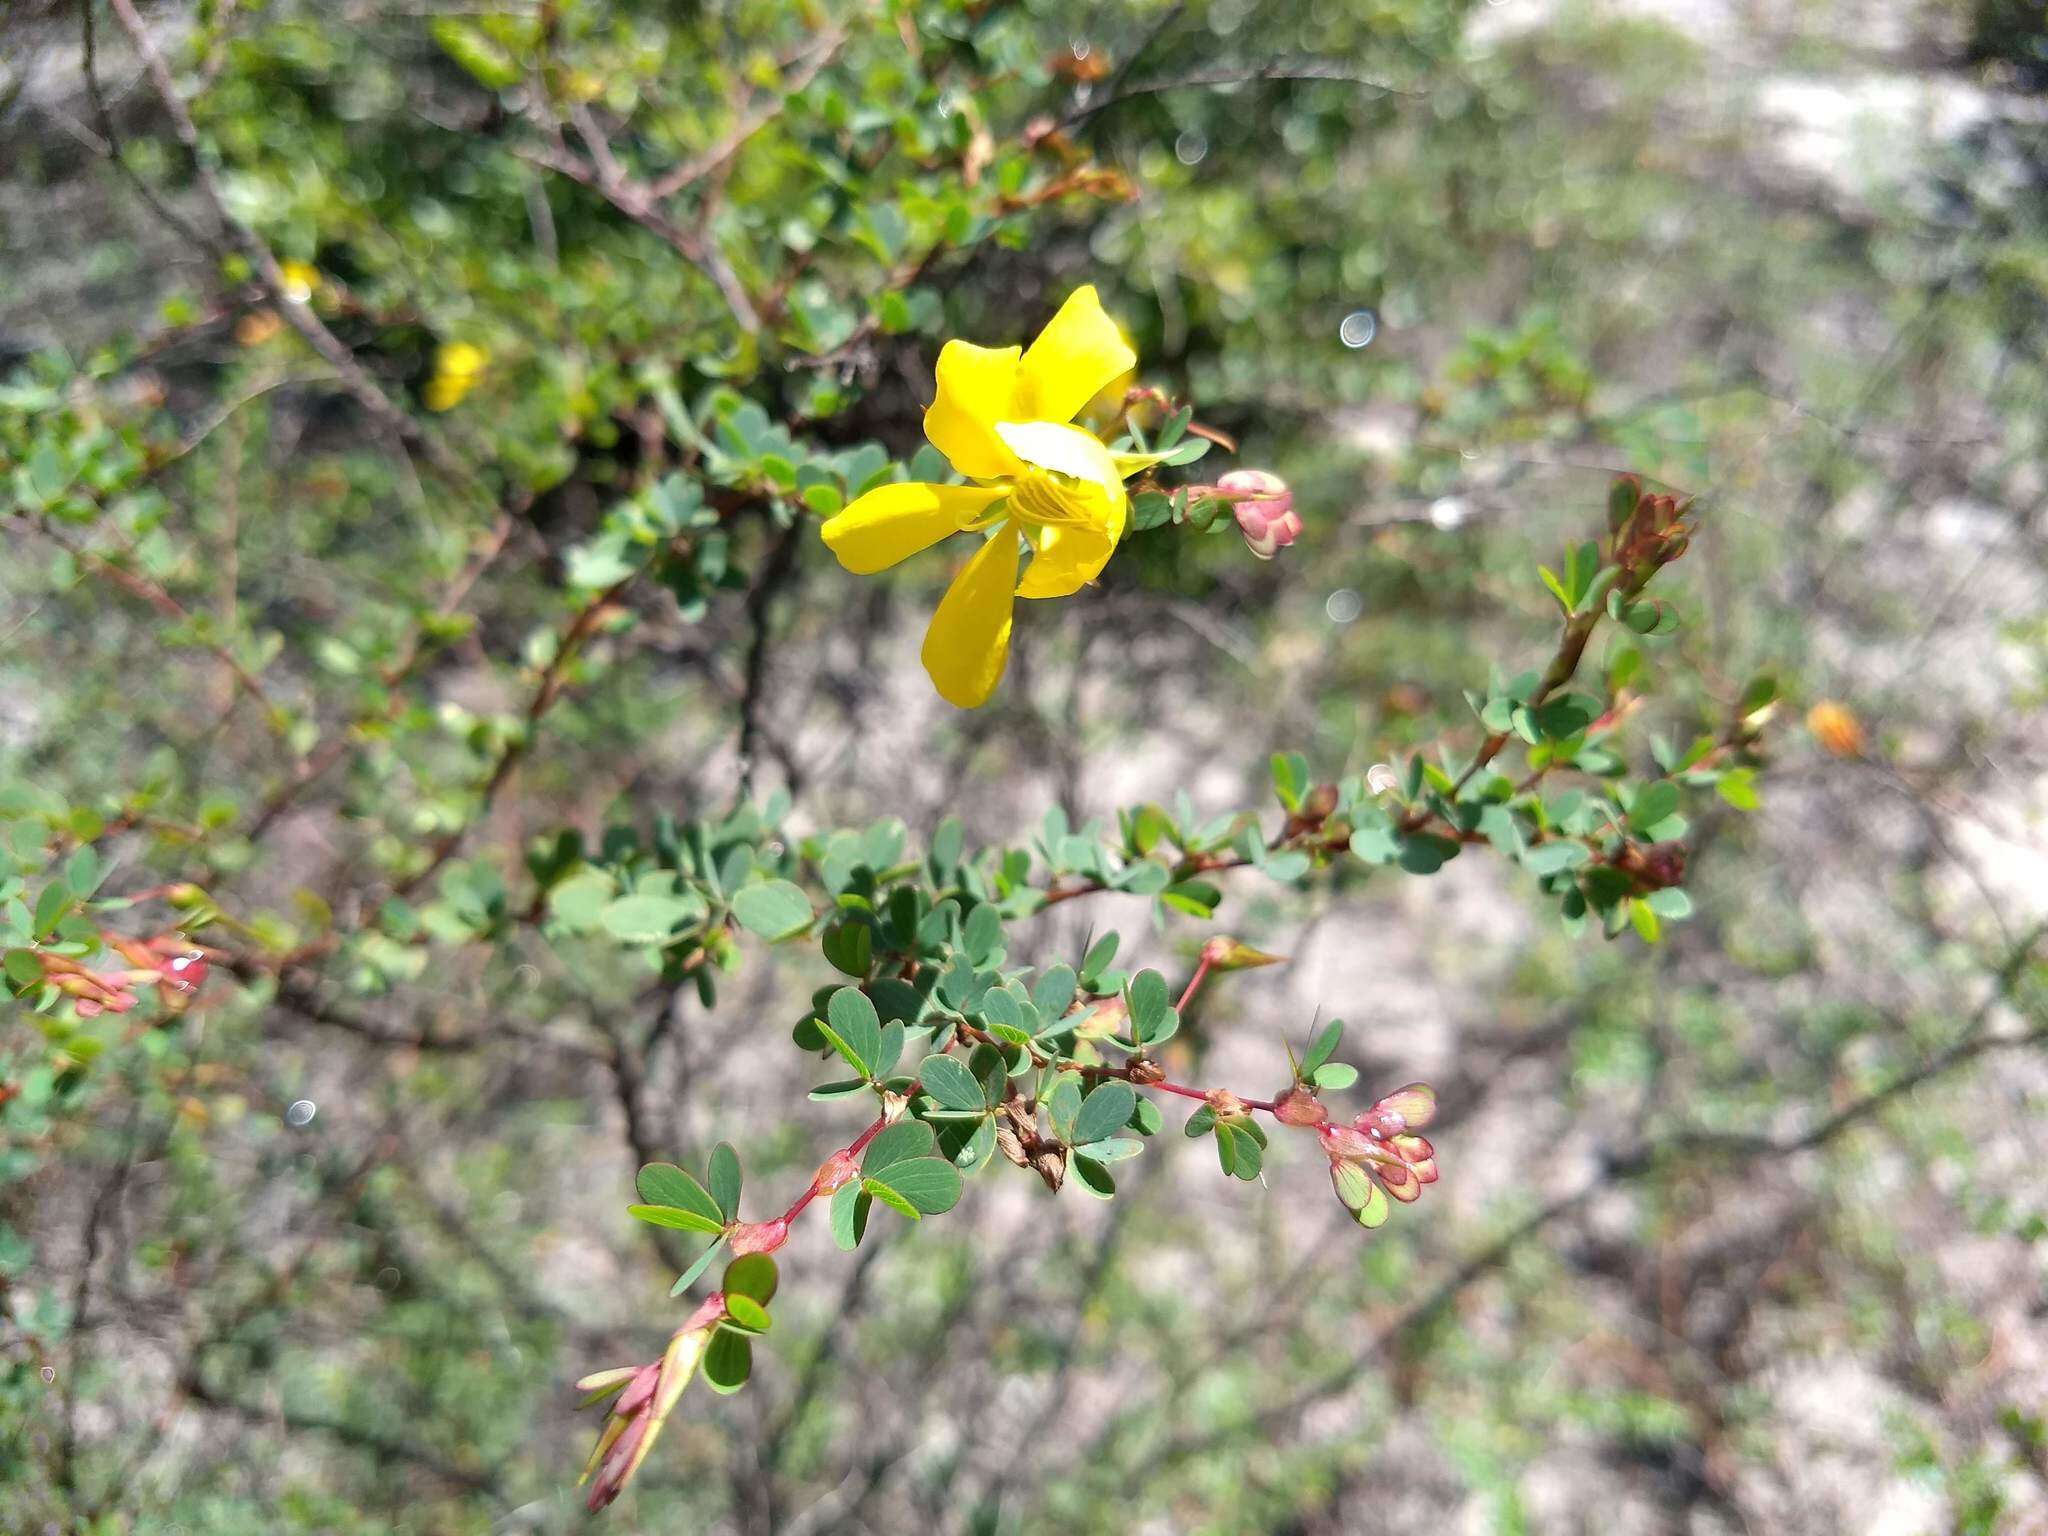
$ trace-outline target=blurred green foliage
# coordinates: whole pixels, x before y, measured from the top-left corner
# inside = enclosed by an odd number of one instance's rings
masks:
[[[893,879],[1038,925],[1014,962],[1088,968],[1094,933],[1033,918],[1046,894],[1092,883],[1144,898],[1155,949],[1186,950],[1220,900],[1235,931],[1290,952],[1320,911],[1366,959],[1333,1007],[1402,1021],[1361,1060],[1373,1084],[1431,1048],[1395,978],[1418,967],[1461,1023],[1438,1077],[1467,1189],[1366,1240],[1277,1156],[1269,1202],[1166,1145],[1102,1217],[1008,1205],[837,1255],[793,1248],[766,1381],[728,1407],[689,1403],[616,1520],[629,1527],[1334,1530],[1358,1507],[1472,1511],[1487,1529],[1573,1529],[1565,1505],[1814,1529],[1848,1518],[1807,1487],[1787,1361],[1854,1361],[1888,1392],[1866,1479],[1927,1485],[1952,1529],[1991,1531],[2041,1474],[2039,1422],[1997,1368],[1951,1390],[1993,1348],[1945,1265],[1964,1222],[1997,1276],[2033,1275],[2048,1198],[1989,1132],[2039,1104],[2030,1081],[1957,1079],[1996,1027],[2040,1031],[2039,916],[1975,868],[1948,813],[2031,760],[2008,676],[2043,676],[2037,574],[2047,251],[2040,118],[2011,101],[1874,191],[1799,183],[1766,158],[1709,39],[1569,5],[1520,30],[1474,3],[705,5],[325,6],[275,1],[150,15],[220,208],[105,5],[10,16],[23,150],[8,173],[10,214],[0,466],[10,550],[0,765],[11,954],[84,946],[151,913],[233,956],[189,1006],[85,1014],[52,996],[0,1024],[0,1513],[26,1530],[477,1531],[562,1524],[583,1434],[563,1383],[667,1335],[660,1295],[687,1252],[624,1218],[632,1167],[738,1142],[753,1182],[792,1190],[850,1130],[842,1106],[788,1117],[814,1073],[775,1025],[906,938],[856,914]],[[819,557],[811,522],[885,477],[939,473],[917,430],[940,340],[1016,341],[1078,281],[1096,281],[1157,382],[1292,483],[1310,535],[1270,567],[1184,525],[1132,538],[1078,614],[1034,623],[1012,686],[983,717],[940,719],[903,689],[918,577],[859,591]],[[1399,801],[1459,812],[1458,776],[1488,731],[1576,755],[1606,708],[1631,725],[1580,801],[1471,826],[1524,866],[1505,905],[1460,863],[1413,898],[1366,866],[1430,873],[1459,845],[1386,831],[1304,887],[1323,850],[1265,837],[1325,777],[1360,812],[1375,760],[1400,764]],[[1619,469],[1698,497],[1703,546],[1641,622],[1615,611],[1546,727],[1529,679],[1602,572],[1581,550]],[[1578,890],[1526,834],[1577,815],[1630,841],[1694,840],[1698,878],[1606,909],[1660,947],[1572,945],[1522,920],[1537,882]],[[1779,792],[1690,756],[1834,692],[1852,697],[1869,749],[1837,761],[1800,739]],[[1996,89],[2039,88],[2027,7],[1978,6],[1955,49]],[[1244,980],[1267,1074],[1307,1024]],[[830,913],[783,988],[736,962]],[[1176,1041],[1176,1071],[1243,1062],[1207,1020]],[[1962,564],[1935,534],[1935,503],[1986,511]],[[1937,649],[1966,613],[1998,618],[2008,645]],[[1850,69],[1823,28],[1786,42],[1821,71]],[[237,224],[282,263],[283,293],[233,236]]]

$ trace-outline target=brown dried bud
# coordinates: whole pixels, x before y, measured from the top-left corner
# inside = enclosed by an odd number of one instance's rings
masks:
[[[1160,1063],[1146,1058],[1138,1058],[1129,1063],[1126,1069],[1126,1080],[1135,1086],[1148,1086],[1163,1081],[1165,1077],[1165,1069]]]
[[[1027,1168],[1031,1165],[1019,1133],[1009,1124],[998,1125],[995,1135],[996,1145],[1002,1156],[1020,1168]]]
[[[1218,1119],[1238,1119],[1246,1117],[1249,1112],[1241,1099],[1227,1090],[1213,1089],[1206,1096],[1206,1102]]]
[[[1685,845],[1677,841],[1650,845],[1627,843],[1609,861],[1612,867],[1630,878],[1637,892],[1641,893],[1678,886],[1684,881],[1687,853]]]
[[[1061,1188],[1067,1167],[1068,1148],[1057,1145],[1044,1145],[1031,1159],[1031,1165],[1040,1176],[1050,1191],[1056,1192]]]

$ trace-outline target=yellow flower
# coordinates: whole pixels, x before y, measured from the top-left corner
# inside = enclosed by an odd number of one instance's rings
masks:
[[[1129,507],[1123,479],[1153,461],[1142,456],[1116,455],[1072,419],[1096,394],[1135,365],[1135,355],[1090,285],[1075,290],[1029,348],[986,348],[953,339],[941,350],[936,367],[936,397],[923,418],[926,437],[971,485],[898,483],[872,489],[823,524],[822,537],[846,569],[861,575],[881,571],[959,531],[993,532],[954,578],[933,616],[920,654],[938,693],[959,708],[975,708],[987,700],[1005,671],[1014,599],[1067,597],[1098,575],[1122,535]],[[1028,550],[1031,560],[1019,581],[1018,560]]]
[[[481,375],[490,357],[485,348],[466,342],[441,343],[436,349],[434,372],[424,391],[424,399],[429,409],[440,412],[452,409],[470,391]]]
[[[278,268],[283,282],[283,298],[292,303],[306,303],[311,300],[320,282],[318,270],[306,263],[295,261],[283,261]]]

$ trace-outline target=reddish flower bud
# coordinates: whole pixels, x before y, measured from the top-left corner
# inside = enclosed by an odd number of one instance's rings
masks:
[[[1206,940],[1200,952],[1202,961],[1211,969],[1217,971],[1233,971],[1282,963],[1286,957],[1260,951],[1232,937],[1218,935]]]
[[[1325,1154],[1334,1161],[1357,1161],[1373,1156],[1378,1147],[1373,1138],[1363,1130],[1326,1122],[1317,1128],[1317,1134]]]
[[[1297,1084],[1276,1101],[1275,1116],[1281,1123],[1299,1127],[1321,1126],[1328,1119],[1328,1110],[1305,1086]]]
[[[828,1158],[816,1171],[812,1185],[812,1192],[819,1197],[830,1196],[858,1176],[859,1160],[844,1148]]]
[[[757,1253],[768,1253],[780,1248],[787,1241],[788,1229],[787,1222],[779,1217],[765,1222],[741,1223],[729,1229],[728,1240],[731,1252],[736,1256]]]
[[[1227,473],[1218,481],[1217,490],[1232,495],[1231,509],[1249,550],[1260,559],[1272,559],[1279,548],[1293,544],[1304,527],[1294,510],[1290,487],[1277,476],[1262,470],[1240,470]]]
[[[1381,1183],[1394,1198],[1405,1203],[1413,1202],[1420,1196],[1421,1182],[1410,1168],[1400,1163],[1389,1164],[1376,1162],[1371,1170]]]
[[[1409,1084],[1381,1098],[1367,1114],[1377,1114],[1384,1120],[1399,1119],[1399,1124],[1387,1124],[1383,1134],[1391,1135],[1410,1130],[1418,1130],[1433,1120],[1436,1110],[1435,1092],[1427,1084]]]
[[[611,1503],[637,1470],[699,1364],[724,1312],[724,1296],[716,1294],[701,1305],[672,1337],[660,1360],[643,1365],[603,1371],[584,1377],[576,1386],[587,1393],[585,1406],[600,1402],[615,1393],[601,1434],[578,1481],[587,1482],[595,1476],[586,1507],[594,1513]]]
[[[158,967],[164,988],[169,991],[184,993],[194,992],[206,982],[209,969],[206,959],[198,951],[171,957],[161,962]]]

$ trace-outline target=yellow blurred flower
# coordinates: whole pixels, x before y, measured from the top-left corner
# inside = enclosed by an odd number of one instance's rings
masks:
[[[295,261],[281,262],[279,269],[283,284],[282,297],[291,303],[306,303],[310,301],[320,282],[318,270],[306,263]]]
[[[429,409],[439,412],[451,409],[463,399],[479,379],[489,361],[489,354],[484,348],[467,342],[446,342],[437,347],[433,374],[424,390],[424,399]]]
[[[988,700],[1006,668],[1014,599],[1067,597],[1098,576],[1124,531],[1128,505],[1123,479],[1156,461],[1143,455],[1113,455],[1100,439],[1071,420],[1103,388],[1135,366],[1135,354],[1090,285],[1075,290],[1029,348],[986,348],[953,339],[941,350],[936,367],[936,398],[923,417],[926,437],[971,485],[897,483],[870,490],[824,523],[821,536],[848,571],[873,574],[962,531],[993,532],[954,578],[933,616],[920,654],[938,693],[957,707],[974,708]],[[1027,550],[1032,558],[1019,581],[1017,564]]]
[[[1806,724],[1809,731],[1825,751],[1838,757],[1855,757],[1863,753],[1864,741],[1862,727],[1856,717],[1846,706],[1832,700],[1824,700],[1815,704],[1807,715]]]

